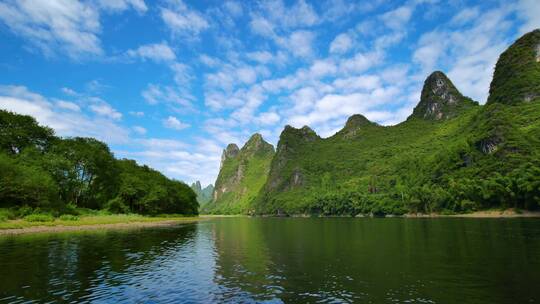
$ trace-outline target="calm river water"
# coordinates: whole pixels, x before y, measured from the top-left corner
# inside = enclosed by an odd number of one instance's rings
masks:
[[[28,235],[0,237],[0,303],[46,302],[103,303],[251,303],[258,302],[283,303],[540,303],[540,219],[452,219],[292,218],[217,218],[176,227],[119,231]]]

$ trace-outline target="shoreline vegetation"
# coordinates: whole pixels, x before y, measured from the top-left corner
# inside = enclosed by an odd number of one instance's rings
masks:
[[[135,214],[115,214],[111,215],[93,215],[70,219],[55,218],[50,221],[31,221],[24,219],[18,219],[8,220],[0,222],[0,236],[5,235],[12,235],[34,233],[46,233],[72,231],[93,230],[102,230],[144,228],[173,226],[178,224],[191,223],[204,219],[204,217],[175,215],[168,215],[152,217]]]
[[[41,233],[50,233],[80,231],[103,230],[120,230],[163,227],[174,226],[180,224],[194,223],[203,220],[215,218],[244,217],[250,217],[246,215],[208,215],[194,216],[168,215],[155,217],[151,217],[134,214],[116,214],[112,215],[97,215],[87,216],[74,220],[64,220],[59,218],[48,222],[35,222],[19,219],[5,221],[0,223],[0,236]],[[412,213],[401,215],[388,215],[385,217],[394,218],[419,219],[450,218],[500,219],[517,218],[540,218],[540,211],[531,211],[511,209],[503,210],[485,210],[468,213],[458,214],[442,214],[438,213],[424,214],[416,214]],[[302,218],[315,217],[311,215],[292,215],[287,217]],[[324,218],[343,217],[349,217],[351,216],[314,216]],[[375,217],[369,215],[357,215],[358,218],[362,218]],[[277,217],[275,216],[261,216],[264,217]]]

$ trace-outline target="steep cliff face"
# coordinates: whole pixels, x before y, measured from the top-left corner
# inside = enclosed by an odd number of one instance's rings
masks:
[[[473,101],[469,98],[462,95],[444,73],[437,71],[433,73],[425,80],[421,95],[421,99],[419,103],[415,108],[411,117],[415,117],[430,120],[442,120],[452,118],[458,115],[463,111],[478,104]]]
[[[530,102],[540,99],[540,28],[521,37],[504,52],[501,55],[496,65],[494,75],[490,87],[490,95],[488,99],[488,104],[495,103],[499,103],[513,105],[523,102]]]
[[[302,155],[307,147],[312,143],[322,139],[311,129],[307,126],[297,129],[287,125],[282,133],[277,147],[277,151],[271,166],[268,182],[265,191],[287,190],[304,185],[306,182],[304,178],[300,167],[294,163],[294,159]]]
[[[219,175],[216,181],[212,201],[203,208],[203,212],[219,214],[242,214],[250,212],[250,204],[261,188],[266,181],[268,174],[270,163],[274,154],[274,147],[265,141],[260,134],[254,134],[240,150],[235,144],[231,144],[223,151]]]

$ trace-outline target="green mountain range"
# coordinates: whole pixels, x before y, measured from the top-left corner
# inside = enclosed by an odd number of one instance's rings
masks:
[[[201,206],[211,201],[214,188],[211,184],[207,186],[203,189],[200,181],[197,181],[191,185],[191,189],[194,191],[197,196],[197,200]]]
[[[462,95],[446,75],[438,71],[431,74],[425,81],[420,101],[406,121],[394,126],[381,126],[360,115],[351,116],[342,130],[328,138],[321,138],[307,126],[297,129],[287,125],[280,136],[276,151],[256,133],[241,150],[235,145],[230,145],[224,150],[221,167],[212,200],[202,212],[286,215],[297,214],[334,215],[428,213],[434,212],[452,213],[491,208],[512,208],[540,209],[540,29],[523,36],[501,55],[496,66],[488,100],[483,106]]]
[[[265,141],[260,134],[254,134],[240,150],[236,144],[229,144],[223,152],[221,160],[220,172],[215,184],[212,201],[202,208],[202,212],[206,213],[227,214],[240,214],[254,211],[252,203],[264,185],[270,169],[270,164],[274,155],[274,147]]]

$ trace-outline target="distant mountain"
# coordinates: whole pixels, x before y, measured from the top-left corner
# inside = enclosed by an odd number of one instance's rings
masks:
[[[251,203],[258,194],[265,182],[274,153],[274,147],[265,141],[260,134],[254,134],[240,150],[236,144],[230,144],[223,152],[221,161],[220,172],[216,181],[213,193],[212,201],[203,207],[202,212],[207,213],[232,214],[249,213],[252,209]]]
[[[244,170],[239,164],[247,159],[238,148],[227,149],[214,194],[215,202],[226,200],[231,206],[241,200],[243,208],[227,209],[234,212],[278,215],[297,214],[348,215],[365,214],[390,214],[444,212],[450,213],[497,207],[512,207],[530,209],[540,209],[540,31],[536,30],[523,36],[502,54],[496,66],[487,104],[483,106],[462,95],[446,75],[438,71],[428,76],[423,87],[420,101],[409,118],[404,122],[394,126],[385,127],[372,122],[362,115],[352,115],[342,130],[328,138],[321,138],[308,126],[298,129],[288,126],[281,132],[275,155],[269,151],[264,158],[270,165],[266,176],[266,167],[251,175],[250,184],[263,185],[254,199],[253,194],[257,187],[250,188],[250,195],[246,195]]]
[[[201,206],[202,206],[207,203],[212,199],[212,195],[214,188],[212,184],[211,184],[207,186],[203,189],[201,184],[200,181],[197,181],[191,185],[191,189],[196,193],[198,202],[199,202]]]

